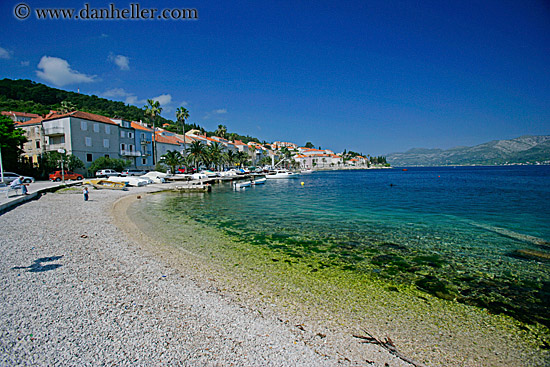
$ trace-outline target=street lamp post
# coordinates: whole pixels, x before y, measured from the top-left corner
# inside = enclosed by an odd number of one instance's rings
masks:
[[[4,182],[4,176],[3,167],[1,151],[1,145],[0,148],[0,182]]]
[[[63,154],[65,153],[65,149],[58,149],[58,152],[62,154],[61,160],[62,172],[62,180],[63,184],[65,183],[64,174],[64,159]]]

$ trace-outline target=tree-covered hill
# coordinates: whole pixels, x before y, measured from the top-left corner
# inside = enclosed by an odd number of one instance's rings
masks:
[[[132,121],[147,120],[143,110],[135,106],[130,105],[126,105],[122,102],[117,101],[113,101],[93,95],[86,95],[49,87],[43,84],[28,80],[18,80],[4,79],[0,81],[0,110],[5,111],[13,111],[43,114],[47,113],[51,110],[58,110],[61,106],[61,102],[66,101],[70,102],[79,110],[93,113],[110,117],[117,117]],[[161,117],[158,119],[162,123],[169,123],[173,122]]]

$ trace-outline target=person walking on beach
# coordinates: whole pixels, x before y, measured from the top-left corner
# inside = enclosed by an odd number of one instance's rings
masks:
[[[84,190],[82,190],[84,198],[84,201],[88,201],[88,189],[85,185],[83,189]]]

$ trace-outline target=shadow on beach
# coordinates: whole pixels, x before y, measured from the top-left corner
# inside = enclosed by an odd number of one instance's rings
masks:
[[[62,255],[60,256],[56,256],[40,258],[34,261],[34,263],[29,266],[25,267],[15,267],[11,268],[14,270],[25,269],[29,269],[26,271],[31,272],[43,272],[51,270],[54,270],[62,266],[61,264],[51,264],[43,265],[42,263],[55,261],[59,260],[64,256]]]

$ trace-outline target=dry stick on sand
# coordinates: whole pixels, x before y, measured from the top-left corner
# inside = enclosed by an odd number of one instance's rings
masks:
[[[389,351],[392,354],[404,361],[411,364],[416,367],[425,367],[424,365],[417,362],[405,356],[400,352],[396,348],[392,341],[389,337],[382,341],[376,338],[366,330],[362,330],[369,336],[353,335],[353,337],[363,340],[363,343],[369,343],[378,345]]]

